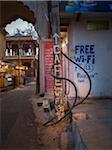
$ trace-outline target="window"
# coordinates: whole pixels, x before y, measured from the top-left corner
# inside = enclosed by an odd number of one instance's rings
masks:
[[[100,30],[109,30],[109,21],[103,21],[105,20],[101,21],[97,20],[99,21],[88,21],[87,24],[87,29],[91,31]]]

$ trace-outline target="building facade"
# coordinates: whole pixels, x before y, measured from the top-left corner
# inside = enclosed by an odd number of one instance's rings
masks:
[[[112,48],[112,20],[112,2],[101,1],[95,2],[97,1],[61,1],[60,4],[60,26],[61,32],[66,32],[67,34],[62,37],[62,44],[64,39],[68,39],[63,48],[62,48],[64,52],[66,48],[66,53],[72,60],[77,62],[80,65],[87,71],[91,78],[92,82],[92,90],[90,94],[91,97],[111,97],[112,95],[111,88],[112,90],[112,81],[111,79],[112,75],[111,66],[112,60],[111,62]],[[50,9],[51,5],[49,6],[50,2],[45,1],[39,2],[41,1],[24,1],[24,4],[28,6],[30,10],[34,12],[34,16],[36,19],[35,23],[35,27],[39,34],[40,39],[39,43],[40,47],[39,61],[40,89],[40,93],[45,93],[46,91],[45,87],[45,83],[47,79],[45,73],[45,66],[44,62],[46,56],[44,56],[45,48],[43,45],[44,41],[49,38],[49,29],[48,31],[49,23]],[[79,96],[82,97],[85,95],[89,88],[89,83],[87,78],[85,74],[76,66],[67,60],[66,65],[68,67],[63,67],[65,71],[64,71],[63,75],[65,75],[71,79],[77,86]],[[72,85],[67,83],[66,86],[69,96],[74,96],[74,91]],[[22,55],[27,55],[28,59],[32,53],[30,49],[29,51],[21,54]],[[12,54],[12,50],[7,50],[6,55]],[[25,59],[21,58],[24,65],[25,63]],[[16,55],[16,50],[13,54]],[[6,56],[8,61],[8,56]],[[24,56],[19,56],[22,57]],[[52,24],[52,20],[51,21]]]
[[[76,9],[71,9],[71,3],[70,6],[70,12],[67,11],[68,7],[64,6],[64,11],[60,9],[60,17],[61,21],[60,28],[62,29],[61,32],[65,32],[68,33],[63,38],[62,42],[63,44],[63,40],[67,38],[67,42],[65,42],[65,46],[66,47],[62,48],[64,52],[66,48],[66,54],[74,61],[84,68],[90,76],[92,83],[92,89],[90,95],[90,97],[112,97],[112,79],[111,81],[112,73],[111,65],[112,61],[111,57],[112,53],[112,39],[112,14],[111,3],[103,2],[98,2],[98,4],[94,3],[90,3],[89,2],[85,3],[81,3],[79,7],[83,6],[83,8],[78,8],[78,12]],[[78,96],[80,97],[84,97],[87,93],[89,89],[89,82],[87,77],[85,73],[78,67],[72,63],[67,60],[66,64],[62,64],[64,69],[65,65],[66,65],[65,72],[64,70],[63,75],[67,77],[76,84],[76,85],[78,92]],[[67,92],[70,97],[74,97],[75,95],[74,89],[72,85],[67,83],[66,84],[66,88]],[[43,81],[44,85],[41,85],[43,89],[43,92],[46,92],[45,87],[46,84],[45,77],[44,67],[43,68],[43,77],[44,75]],[[43,55],[41,59],[45,60]],[[41,65],[44,66],[44,65],[42,61]],[[45,51],[44,47],[42,51]],[[65,31],[65,27],[66,27],[66,31]],[[92,6],[92,8],[89,7]]]
[[[8,62],[14,63],[14,64],[19,66],[23,66],[27,68],[26,73],[26,77],[34,77],[35,75],[35,71],[36,65],[35,67],[36,61],[35,63],[38,53],[38,45],[36,40],[33,40],[31,36],[10,36],[12,37],[7,37],[6,40],[6,47],[4,60],[6,60]]]
[[[70,24],[68,29],[69,37],[68,36],[69,42],[69,57],[73,60],[79,64],[87,71],[91,78],[92,82],[92,90],[90,96],[93,97],[111,97],[112,95],[112,79],[111,81],[112,75],[112,71],[111,67],[112,61],[111,57],[112,55],[112,13],[106,13],[108,14],[100,13],[96,13],[92,14],[90,13],[88,14],[82,14],[79,21],[76,21],[72,20]],[[89,86],[88,80],[83,71],[79,68],[71,63],[70,68],[70,78],[75,82],[78,87],[78,89],[79,95],[83,97],[88,90]],[[73,95],[73,91],[71,86],[70,95]]]

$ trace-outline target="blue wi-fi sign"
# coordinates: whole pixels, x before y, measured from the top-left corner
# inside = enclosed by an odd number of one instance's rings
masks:
[[[86,0],[73,0],[75,1],[71,0],[73,1],[68,1],[67,5],[65,7],[65,11],[69,13],[76,13],[91,12],[112,12],[112,1],[100,1]]]

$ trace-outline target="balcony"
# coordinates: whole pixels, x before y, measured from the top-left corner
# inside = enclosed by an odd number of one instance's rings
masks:
[[[5,53],[5,57],[3,57],[7,60],[11,60],[24,59],[34,59],[35,55],[35,52],[31,50],[26,51],[24,50],[15,51],[11,49],[9,50],[6,49]]]
[[[5,56],[4,58],[7,60],[13,60],[22,59],[20,60],[25,59],[34,59],[35,55],[29,56],[19,56],[19,58],[16,54],[16,56]]]

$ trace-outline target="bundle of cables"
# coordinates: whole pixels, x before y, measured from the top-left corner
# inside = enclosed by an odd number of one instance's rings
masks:
[[[83,103],[88,97],[91,91],[92,84],[91,79],[89,75],[85,69],[71,59],[61,51],[62,55],[71,62],[77,66],[84,71],[84,72],[87,76],[89,81],[89,89],[85,97],[84,98],[83,97],[81,101],[77,102],[77,98],[78,96],[77,92],[77,88],[73,81],[72,81],[69,79],[64,77],[60,77],[54,76],[55,75],[51,74],[55,79],[65,80],[69,82],[73,85],[75,92],[75,96],[73,104],[62,118],[58,120],[57,117],[58,116],[55,116],[48,121],[43,124],[45,126],[50,124],[51,125],[56,124],[60,122],[62,120],[72,112],[73,108]]]

